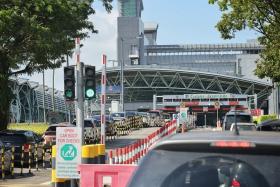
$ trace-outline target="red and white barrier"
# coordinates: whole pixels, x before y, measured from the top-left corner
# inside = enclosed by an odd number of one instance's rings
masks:
[[[162,127],[149,135],[145,138],[137,141],[133,144],[122,148],[118,148],[114,150],[109,151],[108,158],[108,163],[111,164],[137,164],[140,160],[143,157],[147,154],[149,149],[157,142],[162,138],[168,135],[171,135],[176,133],[176,120],[167,123]]]

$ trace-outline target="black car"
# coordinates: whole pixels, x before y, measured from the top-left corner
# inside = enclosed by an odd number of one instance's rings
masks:
[[[278,119],[268,119],[270,120],[266,120],[257,125],[257,130],[262,131],[280,131],[280,120]]]
[[[35,159],[35,146],[37,143],[37,146],[38,160],[42,160],[43,146],[43,139],[35,133],[33,131],[21,130],[5,130],[0,132],[0,140],[2,140],[4,144],[10,144],[10,145],[15,147],[14,159],[16,163],[20,163],[21,159],[22,147],[23,149],[24,157],[23,161],[25,162],[23,163],[28,163],[29,155],[29,145],[30,147],[31,154],[32,158],[31,156],[32,163]]]
[[[141,161],[131,180],[128,185],[130,187],[145,187],[149,186],[154,187],[242,187],[279,187],[280,165],[280,138],[279,133],[250,131],[242,131],[239,136],[231,132],[193,132],[174,135],[163,140],[153,147]]]
[[[9,143],[5,144],[0,140],[0,155],[2,154],[1,150],[3,147],[4,151],[4,167],[5,172],[10,172],[11,165],[12,155],[11,151],[11,147]],[[2,162],[0,159],[0,174],[2,171]]]

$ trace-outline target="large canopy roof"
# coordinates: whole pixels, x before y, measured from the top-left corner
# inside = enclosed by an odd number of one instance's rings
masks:
[[[261,82],[244,78],[225,75],[221,75],[207,72],[192,71],[184,69],[180,69],[175,67],[161,66],[125,66],[124,75],[125,98],[128,102],[147,101],[152,101],[152,94],[163,95],[198,93],[224,93],[243,94],[250,95],[257,94],[258,98],[259,104],[270,95],[272,86],[270,82]],[[107,68],[107,84],[110,86],[114,86],[118,87],[120,84],[120,67]],[[97,75],[98,79],[96,83],[100,83],[101,71],[97,71]]]

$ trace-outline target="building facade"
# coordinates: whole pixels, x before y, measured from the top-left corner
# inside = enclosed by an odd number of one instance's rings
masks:
[[[270,80],[266,79],[260,79],[253,74],[256,67],[256,62],[259,58],[259,54],[263,48],[256,40],[249,40],[245,43],[219,44],[197,44],[175,45],[158,45],[156,41],[159,24],[152,22],[143,23],[141,16],[141,11],[145,10],[142,0],[118,0],[119,4],[118,31],[117,47],[118,51],[118,64],[124,63],[124,80],[127,110],[135,110],[137,107],[137,101],[151,104],[153,93],[158,95],[168,93],[172,94],[205,93],[207,92],[240,94],[244,94],[246,91],[242,91],[246,86],[264,88],[267,92],[264,97],[263,93],[254,89],[251,94],[259,94],[259,98],[258,107],[268,107],[267,99],[271,92],[272,85]],[[206,74],[209,75],[209,80],[219,80],[224,81],[222,77],[231,77],[227,80],[229,85],[234,84],[239,85],[234,89],[224,89],[208,90],[209,86],[208,81],[202,76]],[[192,89],[188,86],[193,83],[187,77],[188,72],[193,72],[197,79],[193,79],[199,86]],[[154,81],[150,81],[150,74],[158,75],[161,86],[154,86]],[[178,84],[176,88],[172,88],[172,83],[167,81],[172,81],[176,76],[180,79],[181,85]],[[119,70],[117,68],[110,70],[112,76],[117,76]],[[131,72],[135,72],[135,68],[139,70],[136,74],[131,77]],[[147,68],[153,71],[149,74],[145,73]],[[136,93],[139,91],[138,87],[142,89],[141,93]],[[113,80],[118,79],[118,77],[113,78]],[[112,85],[112,81],[107,84]],[[117,99],[116,96],[111,98]]]

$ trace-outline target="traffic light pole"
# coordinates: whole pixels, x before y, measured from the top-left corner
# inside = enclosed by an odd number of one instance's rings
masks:
[[[80,39],[78,38],[76,38],[76,66],[76,77],[77,83],[76,90],[77,96],[76,107],[77,105],[76,118],[77,126],[80,127],[81,127],[81,132],[82,138],[81,136],[82,144],[83,146],[84,142],[84,100],[83,77],[83,63],[80,62]]]

